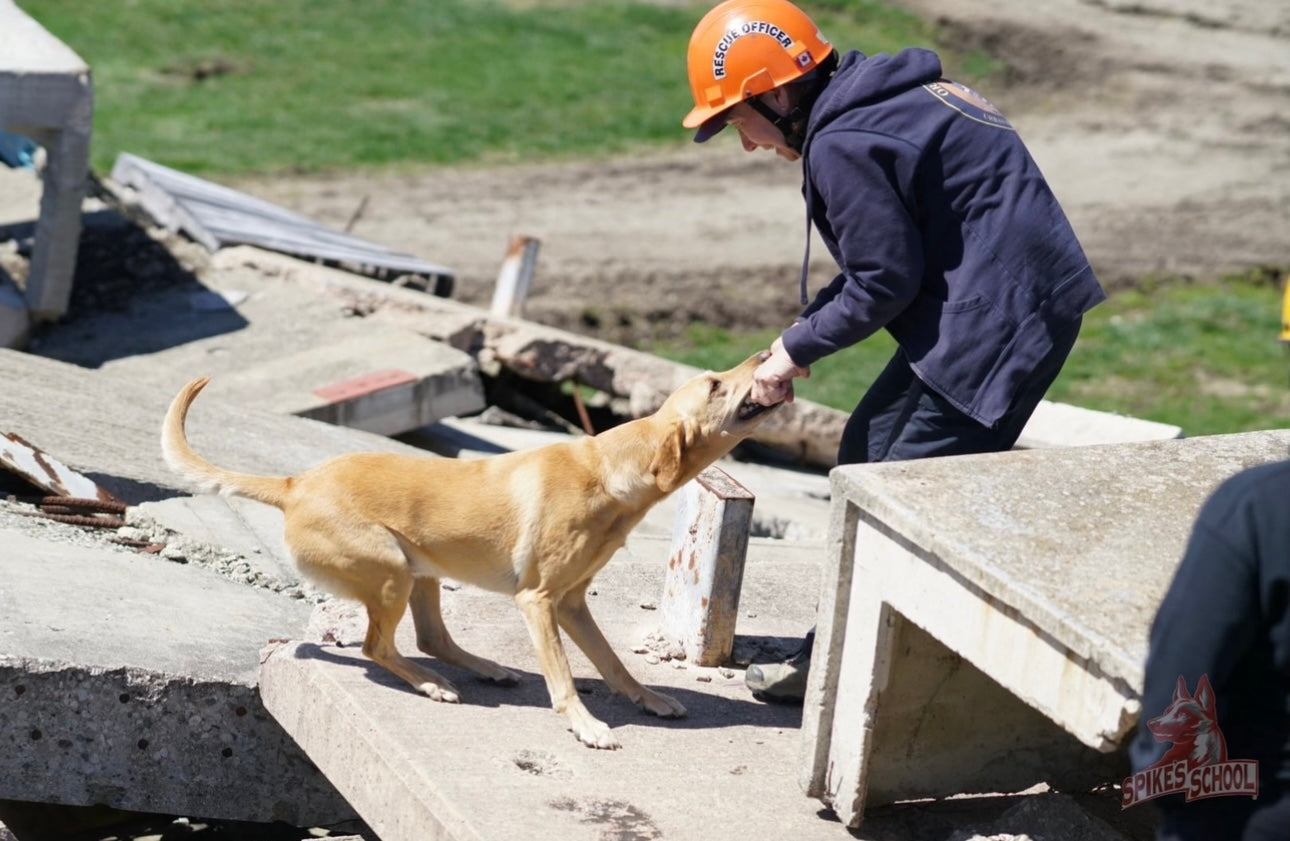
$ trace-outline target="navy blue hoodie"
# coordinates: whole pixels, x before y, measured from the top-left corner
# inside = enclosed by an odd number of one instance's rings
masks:
[[[1038,168],[1011,125],[992,106],[967,89],[942,80],[940,59],[927,49],[911,48],[894,55],[848,52],[811,110],[803,150],[804,193],[809,216],[842,271],[782,337],[791,358],[804,367],[885,327],[899,343],[920,379],[965,413],[989,427],[1007,412],[1015,394],[1052,346],[1052,336],[1105,298],[1071,227]]]
[[[1151,627],[1139,727],[1130,752],[1134,771],[1142,771],[1158,761],[1171,745],[1155,739],[1146,723],[1166,711],[1180,677],[1193,693],[1202,677],[1209,679],[1216,697],[1215,709],[1229,760],[1254,760],[1260,764],[1258,800],[1237,796],[1187,802],[1178,794],[1157,801],[1169,822],[1223,825],[1225,831],[1193,836],[1240,839],[1239,823],[1261,809],[1274,810],[1282,800],[1277,816],[1267,815],[1263,819],[1281,829],[1268,837],[1290,838],[1290,812],[1283,799],[1290,799],[1290,519],[1287,515],[1287,500],[1290,496],[1290,460],[1245,469],[1222,483],[1200,509],[1185,553]]]

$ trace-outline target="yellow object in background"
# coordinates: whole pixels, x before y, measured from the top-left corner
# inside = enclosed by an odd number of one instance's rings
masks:
[[[1283,304],[1281,330],[1279,338],[1281,342],[1285,342],[1290,343],[1290,276],[1287,276],[1285,283],[1283,285]]]

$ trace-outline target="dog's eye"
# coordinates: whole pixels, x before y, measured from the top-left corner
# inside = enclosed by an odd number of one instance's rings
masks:
[[[710,382],[709,396],[716,395],[721,389],[723,384],[721,380],[714,378]]]

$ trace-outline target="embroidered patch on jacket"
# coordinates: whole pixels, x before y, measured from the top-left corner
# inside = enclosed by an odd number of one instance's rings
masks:
[[[947,80],[941,80],[923,85],[923,88],[933,95],[943,104],[976,121],[1002,129],[1015,130],[999,110],[986,99],[966,86]]]

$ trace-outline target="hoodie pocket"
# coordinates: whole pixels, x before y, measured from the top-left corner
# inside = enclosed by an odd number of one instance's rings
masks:
[[[988,380],[1015,337],[1018,326],[983,296],[974,296],[960,300],[942,301],[927,298],[919,299],[892,324],[891,333],[904,350],[921,379],[968,414],[976,415],[972,408],[978,401],[978,392]]]

